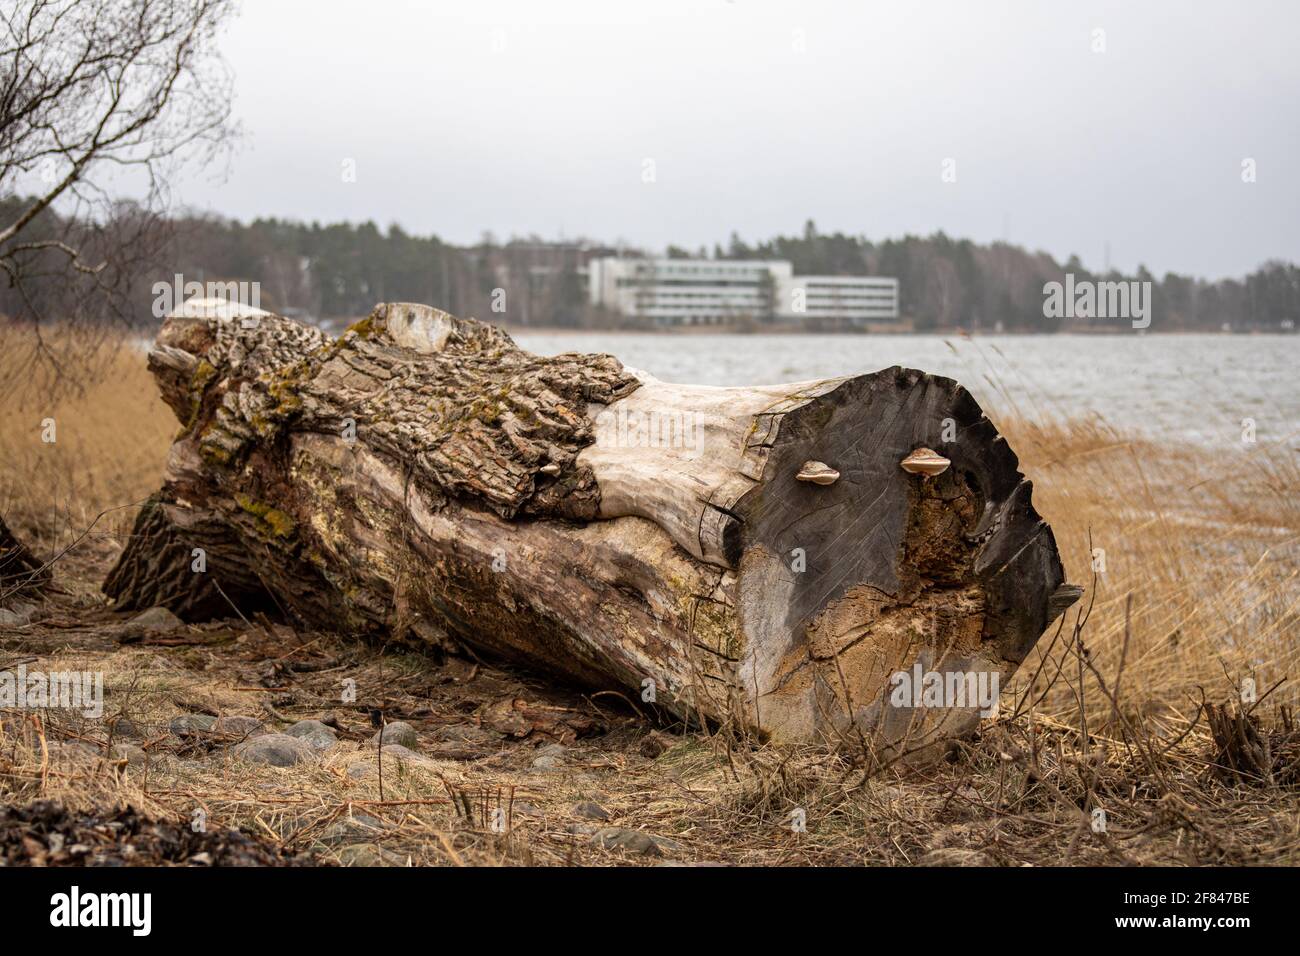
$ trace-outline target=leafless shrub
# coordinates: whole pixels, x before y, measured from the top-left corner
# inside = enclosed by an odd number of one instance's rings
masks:
[[[0,294],[0,312],[30,333],[31,360],[62,380],[83,369],[85,356],[56,349],[43,332],[53,321],[97,330],[127,319],[128,292],[166,239],[160,215],[167,202],[167,183],[183,162],[208,162],[229,143],[231,76],[215,47],[215,35],[232,8],[228,0],[12,0],[0,6],[0,268],[8,282]],[[118,199],[123,192],[141,195],[137,202]]]

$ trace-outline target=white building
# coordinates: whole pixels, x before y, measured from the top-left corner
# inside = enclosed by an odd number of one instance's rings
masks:
[[[780,280],[791,277],[791,265],[787,262],[731,260],[637,259],[606,257],[589,262],[589,292],[591,302],[632,317],[648,318],[660,325],[723,324],[748,318],[758,320],[771,315],[776,305]]]
[[[809,276],[792,276],[780,283],[780,300],[778,313],[787,317],[810,319],[841,320],[848,324],[862,324],[869,321],[890,321],[898,318],[898,279],[879,277]]]
[[[639,259],[606,257],[589,262],[589,301],[627,316],[648,319],[659,325],[697,325],[724,324],[745,320],[835,320],[845,324],[862,324],[868,321],[898,318],[898,285],[895,279],[868,277],[794,276],[790,261],[774,260]]]

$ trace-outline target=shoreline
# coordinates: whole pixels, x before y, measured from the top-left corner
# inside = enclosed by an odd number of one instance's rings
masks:
[[[976,338],[1009,337],[1013,338],[1086,336],[1091,337],[1118,337],[1132,334],[1170,336],[1263,336],[1285,338],[1297,336],[1296,331],[1256,331],[1225,332],[1220,330],[1173,330],[1154,332],[1150,330],[1086,330],[1043,332],[966,330],[960,328],[936,330],[824,330],[780,329],[742,330],[720,327],[654,328],[641,329],[615,328],[610,329],[512,325],[500,324],[500,328],[513,336],[519,334],[572,335],[609,335],[718,336],[757,337],[798,336],[891,337],[951,337]]]

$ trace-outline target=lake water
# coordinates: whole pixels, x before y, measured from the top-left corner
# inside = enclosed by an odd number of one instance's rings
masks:
[[[989,414],[1018,412],[1028,417],[1074,419],[1098,416],[1117,428],[1241,450],[1242,419],[1254,419],[1259,443],[1282,441],[1300,435],[1300,335],[1080,335],[1032,336],[989,335],[971,338],[928,335],[774,335],[515,332],[513,336],[521,347],[543,355],[568,351],[613,353],[625,364],[667,381],[719,385],[775,384],[861,373],[901,365],[952,377],[969,389]]]

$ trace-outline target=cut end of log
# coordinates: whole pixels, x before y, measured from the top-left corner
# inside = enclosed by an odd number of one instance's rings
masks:
[[[381,324],[388,336],[395,344],[422,354],[429,354],[443,351],[448,341],[457,331],[458,320],[444,311],[424,305],[408,303],[388,303],[376,307],[369,320],[378,328]]]
[[[183,318],[235,320],[256,320],[273,314],[259,308],[231,299],[220,297],[195,297],[185,301],[169,314],[168,318]]]

